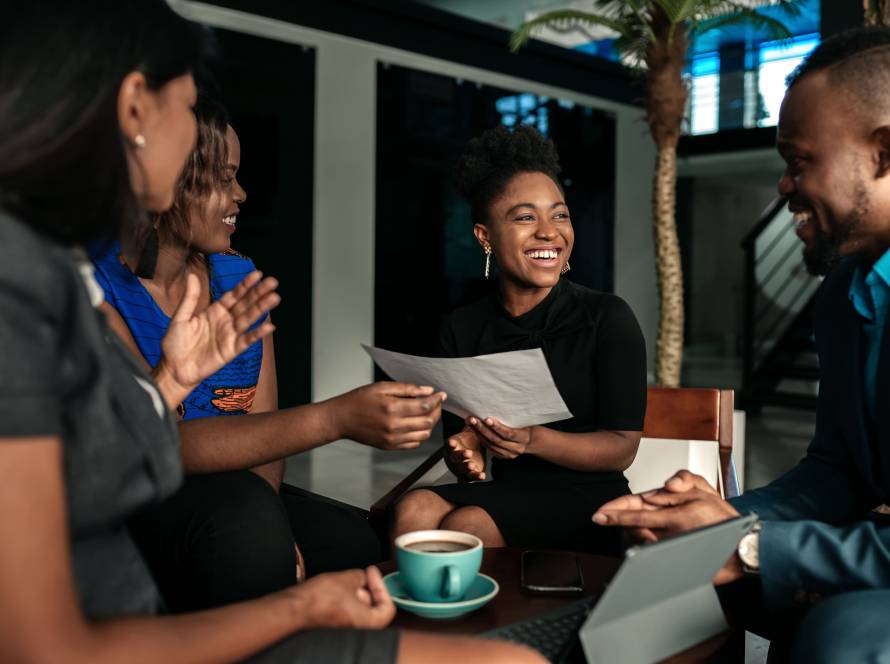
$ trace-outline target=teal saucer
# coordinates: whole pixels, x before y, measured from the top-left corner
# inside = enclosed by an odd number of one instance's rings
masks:
[[[399,572],[394,572],[384,576],[384,582],[394,602],[399,608],[423,617],[435,619],[454,618],[475,610],[483,606],[496,596],[499,591],[498,583],[490,577],[480,573],[471,584],[462,600],[453,602],[422,602],[411,599],[399,580]]]

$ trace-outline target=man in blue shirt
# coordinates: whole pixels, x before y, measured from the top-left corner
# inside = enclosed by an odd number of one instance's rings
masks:
[[[815,328],[821,375],[816,433],[805,457],[796,467],[771,484],[726,502],[701,478],[683,470],[656,493],[624,497],[603,506],[592,518],[598,524],[631,527],[639,537],[652,539],[721,521],[743,513],[756,513],[761,519],[714,580],[718,585],[752,577],[774,627],[791,615],[803,618],[781,637],[791,641],[792,660],[802,662],[890,661],[890,629],[886,629],[890,597],[890,523],[873,510],[890,502],[890,335],[885,332],[890,293],[890,29],[871,28],[851,31],[826,41],[792,74],[779,117],[777,147],[787,166],[778,189],[788,199],[809,271],[826,274],[815,305]]]

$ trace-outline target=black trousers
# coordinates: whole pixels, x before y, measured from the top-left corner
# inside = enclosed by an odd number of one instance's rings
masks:
[[[368,565],[380,561],[380,545],[370,526],[361,515],[345,507],[300,494],[276,493],[267,482],[252,472],[244,470],[186,477],[181,489],[167,500],[136,515],[128,525],[170,611],[181,612],[213,607],[262,596],[294,584],[296,565],[295,542],[299,545],[309,574]]]

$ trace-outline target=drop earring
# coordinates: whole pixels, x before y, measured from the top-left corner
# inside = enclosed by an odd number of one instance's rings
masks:
[[[490,266],[492,251],[490,245],[486,244],[484,247],[485,257],[484,279],[488,280],[490,276]]]
[[[565,264],[561,270],[560,274],[563,275],[570,271],[571,267],[568,260],[567,260]]]

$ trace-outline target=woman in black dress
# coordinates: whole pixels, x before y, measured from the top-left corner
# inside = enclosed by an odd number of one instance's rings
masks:
[[[619,550],[618,535],[592,523],[591,516],[601,504],[630,491],[622,471],[632,463],[640,440],[646,405],[646,369],[644,340],[634,314],[620,297],[587,289],[560,277],[567,269],[575,235],[557,176],[560,170],[554,144],[528,125],[511,131],[501,126],[470,142],[458,166],[457,187],[471,204],[475,236],[485,253],[486,277],[492,254],[500,271],[497,294],[453,312],[442,327],[440,339],[443,356],[461,357],[541,347],[560,393],[575,417],[547,425],[513,429],[480,413],[463,422],[452,416],[445,419],[446,462],[462,483],[411,491],[395,508],[395,535],[414,530],[441,528],[472,532],[488,546],[548,547],[608,553]],[[491,482],[485,480],[487,455],[491,457]]]

